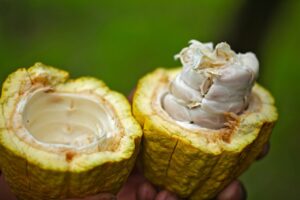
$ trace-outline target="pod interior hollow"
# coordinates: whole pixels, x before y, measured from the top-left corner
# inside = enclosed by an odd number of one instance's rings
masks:
[[[76,150],[91,148],[96,145],[100,148],[103,146],[112,146],[116,149],[122,135],[122,131],[118,131],[119,123],[110,105],[101,98],[91,94],[79,93],[64,93],[56,91],[53,89],[48,88],[46,89],[38,89],[26,95],[20,102],[18,107],[20,112],[22,113],[22,121],[20,121],[24,126],[23,134],[27,134],[37,140],[37,142],[43,145],[43,147],[55,147],[55,146],[68,148]],[[117,145],[102,145],[108,142],[108,140],[112,140]],[[113,150],[112,148],[106,149],[102,147],[101,151],[108,150]]]

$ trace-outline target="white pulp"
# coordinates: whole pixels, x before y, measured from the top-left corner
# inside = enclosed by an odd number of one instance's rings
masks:
[[[226,120],[226,113],[230,113],[239,114],[248,106],[251,90],[258,75],[259,64],[255,55],[250,52],[243,54],[236,54],[227,43],[220,43],[213,49],[212,43],[202,43],[192,39],[190,46],[183,49],[175,58],[180,58],[183,65],[183,70],[170,84],[168,93],[163,96],[162,103],[164,110],[173,118],[179,121],[197,124],[202,127],[216,129],[224,127]]]

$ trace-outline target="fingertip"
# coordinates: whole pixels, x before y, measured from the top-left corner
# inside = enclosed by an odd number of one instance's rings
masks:
[[[257,160],[259,160],[263,158],[267,155],[270,150],[270,142],[267,142],[269,143],[265,144],[261,152],[256,159]]]
[[[148,182],[144,182],[138,189],[137,194],[137,200],[154,200],[156,195],[157,195],[157,192],[153,186]]]
[[[240,181],[236,180],[230,184],[222,191],[219,193],[216,199],[217,200],[246,200],[247,198],[247,193],[244,186]]]
[[[178,196],[177,198],[176,195],[168,191],[164,190],[160,192],[159,192],[155,199],[156,200],[179,200]]]

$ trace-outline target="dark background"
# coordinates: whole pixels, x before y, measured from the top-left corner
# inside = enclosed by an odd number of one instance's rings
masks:
[[[298,199],[300,195],[300,130],[299,125],[300,83],[300,1],[294,0],[276,0],[272,1],[244,0],[199,0],[181,1],[177,0],[169,1],[158,0],[146,1],[131,0],[123,1],[95,1],[63,0],[57,1],[27,0],[0,0],[0,82],[2,83],[7,75],[20,67],[28,67],[37,61],[67,70],[75,77],[86,75],[91,75],[104,80],[112,89],[128,94],[135,85],[140,77],[158,67],[170,67],[179,66],[180,62],[174,61],[173,56],[185,46],[190,39],[196,39],[205,42],[212,41],[216,43],[222,41],[227,41],[235,51],[255,51],[260,61],[260,77],[258,81],[273,93],[280,115],[271,140],[271,152],[264,160],[256,163],[242,176],[249,193],[249,199],[263,200],[270,199]]]

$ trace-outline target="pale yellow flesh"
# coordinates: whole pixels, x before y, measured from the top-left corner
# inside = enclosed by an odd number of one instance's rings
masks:
[[[108,137],[112,137],[116,134],[114,121],[105,107],[101,102],[91,96],[79,94],[63,93],[58,93],[45,90],[38,90],[28,96],[25,102],[24,108],[22,113],[23,123],[28,132],[26,132],[32,136],[41,143],[67,146],[73,148],[81,148],[87,145],[99,142]]]

